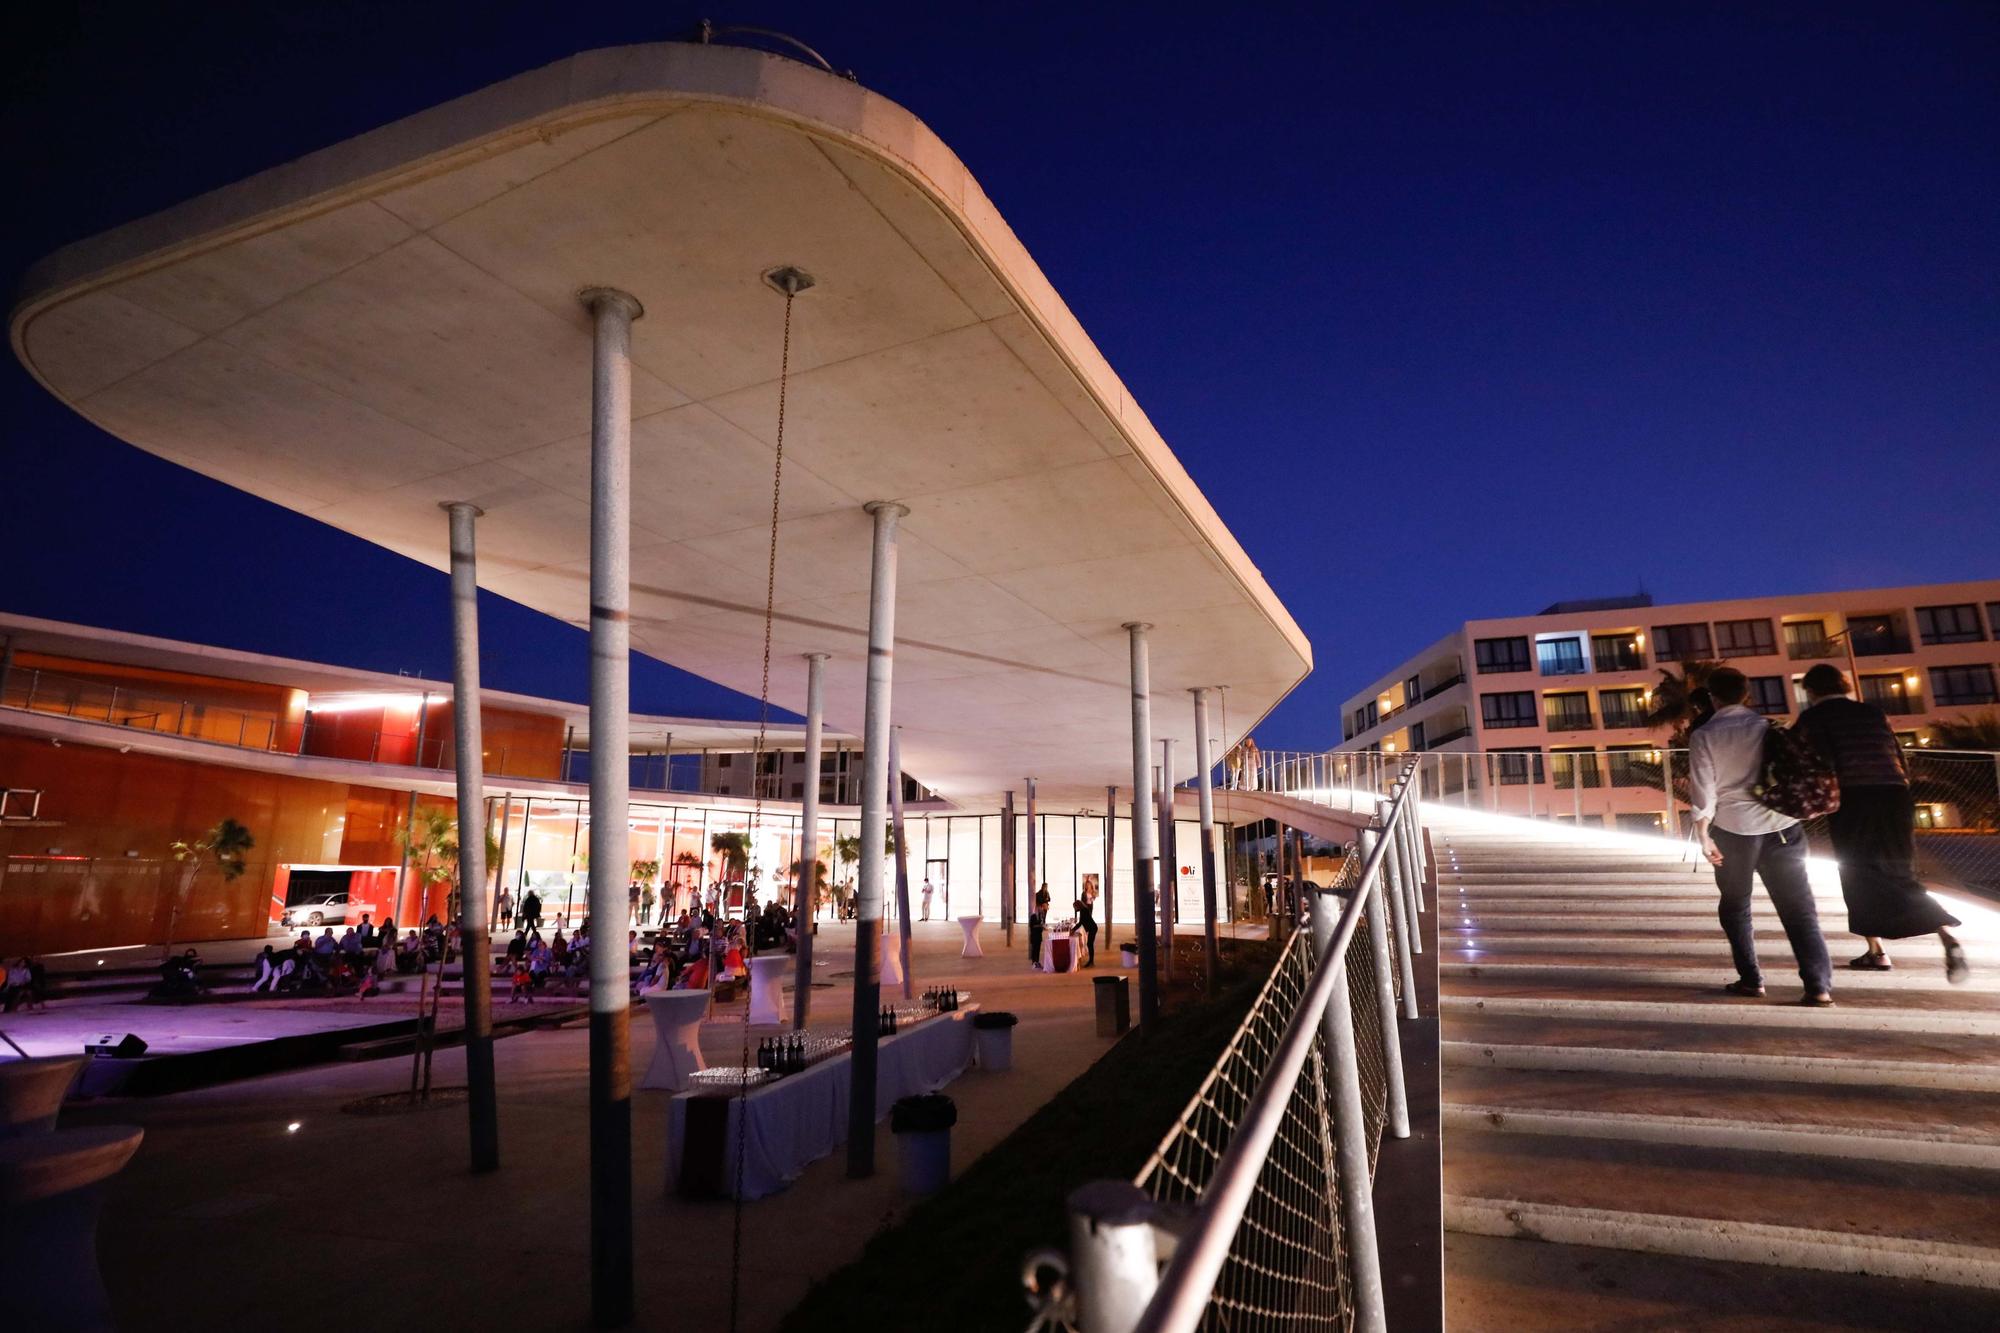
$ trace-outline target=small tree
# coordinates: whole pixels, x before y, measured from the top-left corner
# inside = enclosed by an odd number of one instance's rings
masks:
[[[641,886],[639,919],[642,923],[650,918],[655,900],[653,882],[660,869],[660,863],[656,860],[634,860],[631,864],[631,880]]]
[[[858,835],[839,835],[833,839],[833,851],[836,862],[841,869],[840,881],[844,887],[851,879],[851,867],[859,860],[861,845]]]
[[[460,914],[460,902],[464,886],[458,883],[460,850],[458,821],[442,807],[420,809],[408,826],[396,831],[396,843],[410,859],[412,874],[427,896],[429,889],[435,884],[447,884],[449,888],[445,918],[456,919]],[[487,864],[498,860],[500,849],[496,840],[488,833],[484,839]]]
[[[792,863],[791,869],[795,882],[799,887],[795,893],[794,910],[802,916],[809,919],[815,914],[823,901],[828,882],[828,869],[825,862],[815,859],[810,864],[810,882],[808,883],[808,861],[799,860]]]
[[[1957,719],[1935,721],[1929,726],[1938,748],[1949,750],[1972,751],[2000,751],[2000,712],[1989,710],[1979,714]]]
[[[170,846],[171,855],[182,866],[174,900],[170,908],[165,945],[170,951],[178,918],[191,893],[192,887],[203,866],[212,860],[227,883],[238,878],[246,871],[246,853],[255,846],[254,838],[246,827],[232,818],[225,818],[193,840],[173,842]]]

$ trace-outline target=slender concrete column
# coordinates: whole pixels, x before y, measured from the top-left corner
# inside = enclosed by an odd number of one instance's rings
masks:
[[[1142,1032],[1151,1031],[1159,1016],[1159,990],[1156,907],[1153,879],[1154,858],[1157,854],[1151,784],[1150,676],[1146,633],[1152,626],[1142,622],[1130,622],[1122,626],[1128,631],[1130,650],[1130,682],[1133,748],[1133,847],[1135,932],[1140,975],[1140,1024]]]
[[[1112,891],[1114,867],[1116,787],[1108,785],[1104,821],[1104,836],[1101,893],[1103,905],[1103,931],[1108,950],[1113,946],[1113,898]]]
[[[596,945],[590,951],[589,1076],[593,1318],[598,1327],[623,1327],[633,1316],[633,1240],[628,963],[617,926],[625,920],[628,869],[631,435],[631,324],[644,313],[638,301],[623,292],[599,288],[579,294],[594,323],[591,470],[589,781],[591,819],[588,903]]]
[[[895,539],[897,520],[910,511],[903,505],[876,500],[863,507],[874,519],[868,652],[864,709],[860,844],[860,873],[852,1027],[853,1037],[847,1164],[851,1179],[873,1175],[876,1107],[877,1044],[888,787],[897,554]]]
[[[1209,990],[1213,995],[1219,971],[1219,945],[1217,921],[1217,880],[1214,850],[1214,808],[1212,774],[1213,762],[1209,729],[1208,689],[1203,688],[1193,688],[1196,727],[1197,787],[1199,806],[1204,923],[1204,964]]]
[[[1039,890],[1038,833],[1036,780],[1032,777],[1025,780],[1026,806],[1026,886],[1027,902],[1031,919],[1036,911],[1036,896]],[[1039,966],[1039,954],[1031,958],[1031,964]],[[1044,919],[1043,928],[1045,934],[1047,923]]]
[[[1015,847],[1015,816],[1014,793],[1010,790],[1003,796],[1001,823],[999,835],[1001,891],[999,903],[1005,946],[1011,950],[1013,925],[1012,906],[1016,888]]]
[[[898,939],[901,985],[904,1001],[913,1000],[915,995],[911,966],[911,909],[907,838],[904,814],[903,779],[900,763],[900,727],[892,727],[890,733],[891,821],[895,844],[895,874],[899,922]]]
[[[483,769],[475,533],[476,518],[484,512],[470,502],[447,502],[440,506],[448,515],[451,574],[454,712],[454,747],[459,853],[460,925],[471,1164],[474,1173],[495,1170],[499,1163],[491,1007],[489,905],[486,887]]]
[[[1170,981],[1174,974],[1174,937],[1178,906],[1178,873],[1177,840],[1174,799],[1174,738],[1168,737],[1161,740],[1162,759],[1159,799],[1159,870],[1158,888],[1161,924],[1162,975]]]
[[[828,653],[808,653],[807,713],[800,851],[802,890],[795,895],[795,918],[799,926],[793,1001],[795,1029],[805,1030],[809,1022],[812,959],[816,918],[813,908],[816,887],[816,863],[821,757],[823,738],[824,667]]]

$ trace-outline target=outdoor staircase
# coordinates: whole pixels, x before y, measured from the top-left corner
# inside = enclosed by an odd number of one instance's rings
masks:
[[[1993,1301],[1990,1328],[2000,1328],[2000,961],[1990,909],[1964,912],[1973,979],[1948,987],[1936,939],[1891,943],[1895,973],[1856,973],[1843,966],[1863,946],[1849,935],[1833,867],[1815,861],[1812,878],[1835,966],[1836,1008],[1808,1009],[1777,917],[1760,887],[1755,915],[1768,997],[1741,1000],[1719,989],[1734,976],[1709,866],[1683,844],[1439,810],[1432,824],[1439,931],[1444,1148],[1444,1221],[1447,1231],[1680,1258],[1760,1265],[1955,1285],[1954,1303]],[[1711,1310],[1745,1315],[1744,1302],[1785,1302],[1784,1285],[1742,1268],[1728,1293],[1715,1288],[1717,1263],[1659,1328],[1703,1328]],[[1629,1327],[1561,1299],[1550,1301],[1545,1328]],[[1548,1255],[1517,1255],[1516,1277]],[[1506,1327],[1534,1326],[1511,1309]],[[1773,1307],[1771,1326],[1798,1313]]]

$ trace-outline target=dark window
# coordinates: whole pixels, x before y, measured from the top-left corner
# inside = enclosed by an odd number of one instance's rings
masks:
[[[1410,748],[1414,751],[1423,751],[1426,747],[1425,733],[1426,729],[1425,723],[1420,720],[1411,724],[1409,728]]]
[[[1661,785],[1661,751],[1655,748],[1640,746],[1607,747],[1606,755],[1611,787],[1617,788],[1648,787],[1658,790]]]
[[[1593,726],[1588,692],[1553,693],[1545,696],[1544,703],[1547,728],[1552,731],[1588,730]]]
[[[1549,755],[1556,789],[1569,790],[1577,786],[1579,778],[1584,789],[1596,789],[1602,785],[1602,777],[1597,754],[1589,749],[1572,751],[1554,750]]]
[[[1839,656],[1842,650],[1837,643],[1829,641],[1823,621],[1814,620],[1784,624],[1784,630],[1788,655],[1792,660],[1815,660]]]
[[[1753,710],[1761,714],[1772,715],[1784,715],[1790,713],[1785,678],[1777,676],[1749,678],[1745,703]]]
[[[1608,728],[1634,727],[1644,725],[1646,710],[1643,691],[1639,687],[1600,691],[1600,703],[1604,726]]]
[[[1377,725],[1379,721],[1379,703],[1370,701],[1363,710],[1363,731]]]
[[[1995,639],[2000,639],[2000,601],[1986,603],[1986,610],[1988,627]]]
[[[1481,639],[1475,641],[1475,655],[1477,671],[1482,674],[1530,671],[1528,640],[1524,637]]]
[[[1495,752],[1495,767],[1498,785],[1540,785],[1546,781],[1540,749],[1533,747],[1524,747],[1520,749]]]
[[[1592,652],[1596,671],[1607,672],[1643,669],[1646,663],[1636,633],[1622,633],[1614,635],[1596,635],[1592,637]]]
[[[1989,704],[1996,702],[1996,690],[1993,669],[1985,664],[1930,668],[1933,701],[1938,705]]]
[[[1701,622],[1653,627],[1655,661],[1684,661],[1704,659],[1713,655],[1708,624]]]
[[[1849,617],[1849,643],[1856,656],[1883,655],[1909,652],[1910,645],[1898,618],[1892,615],[1871,614]]]
[[[1977,604],[1961,604],[1916,608],[1916,624],[1921,641],[1928,645],[1984,641],[1985,636],[1980,624]]]
[[[1886,713],[1893,715],[1908,714],[1917,711],[1914,695],[1916,690],[1907,683],[1901,672],[1859,676],[1860,696],[1864,701],[1874,704]]]
[[[1771,621],[1767,619],[1719,621],[1715,626],[1717,647],[1723,657],[1738,657],[1772,655],[1776,650]]]
[[[1485,726],[1491,728],[1529,727],[1536,726],[1535,696],[1531,691],[1505,693],[1489,693],[1481,695],[1482,720]]]
[[[1417,674],[1406,679],[1404,686],[1404,706],[1408,707],[1421,701],[1422,695],[1420,678]]]
[[[1585,662],[1581,641],[1574,639],[1559,639],[1539,642],[1537,646],[1537,656],[1540,673],[1545,676],[1579,674],[1585,671]]]
[[[790,797],[795,800],[802,798],[803,790],[803,782],[794,782],[790,784]]]
[[[733,755],[729,753],[724,753],[718,756],[717,762],[717,766],[721,768],[727,768],[732,767],[733,761]]]

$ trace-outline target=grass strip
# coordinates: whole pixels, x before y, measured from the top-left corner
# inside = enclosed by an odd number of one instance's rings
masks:
[[[1193,1094],[1235,1031],[1275,960],[1276,947],[1239,942],[1224,963],[1221,992],[1215,1000],[1191,999],[1171,1009],[1148,1039],[1132,1031],[941,1193],[874,1237],[857,1260],[818,1283],[779,1327],[786,1333],[820,1333],[823,1329],[1001,1331],[1020,1333],[1030,1317],[1020,1286],[1020,1262],[1032,1248],[1066,1243],[1066,1195],[1088,1180],[1134,1176]]]

